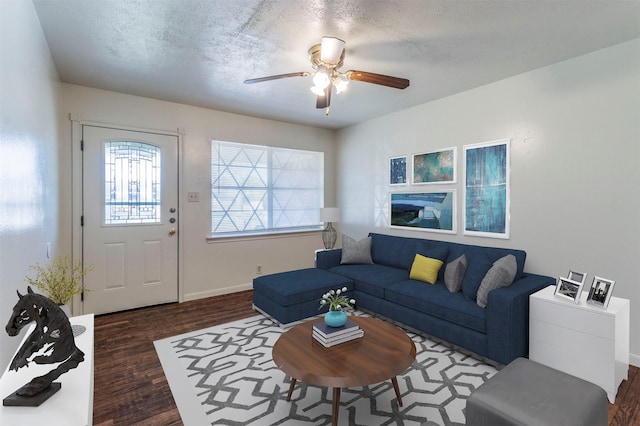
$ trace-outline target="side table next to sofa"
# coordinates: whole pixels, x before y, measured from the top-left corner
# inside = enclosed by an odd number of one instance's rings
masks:
[[[587,292],[582,293],[579,305],[554,296],[555,286],[549,286],[531,295],[530,304],[529,359],[601,386],[607,393],[609,401],[613,404],[620,383],[628,378],[629,356],[630,303],[627,299],[612,297],[606,309],[586,303]]]

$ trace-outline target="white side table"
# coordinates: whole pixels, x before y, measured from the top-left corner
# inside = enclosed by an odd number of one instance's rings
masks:
[[[84,361],[54,381],[62,383],[62,388],[49,399],[38,407],[11,407],[0,406],[0,425],[36,425],[40,424],[49,426],[92,425],[93,408],[94,314],[70,317],[71,324],[82,325],[86,327],[86,331],[75,338],[76,346],[86,354]],[[0,397],[4,398],[37,376],[45,374],[58,364],[46,364],[40,365],[32,363],[28,366],[15,371],[9,371],[8,366],[0,380]],[[33,324],[22,331],[23,339],[22,344],[33,328]]]
[[[560,298],[554,295],[555,286],[550,286],[535,293],[530,296],[529,351],[529,359],[538,362],[601,386],[607,393],[609,401],[613,404],[620,383],[628,378],[629,356],[630,304],[629,300],[615,297],[611,297],[607,310],[587,303],[587,292],[582,293],[579,305]]]

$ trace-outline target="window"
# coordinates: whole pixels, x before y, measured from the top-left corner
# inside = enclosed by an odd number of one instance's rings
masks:
[[[211,169],[212,173],[212,198],[211,215],[213,236],[224,236],[320,229],[319,210],[324,204],[324,153],[318,152],[217,141],[212,141]]]
[[[159,147],[139,142],[124,141],[104,142],[104,180],[105,184],[104,225],[111,225],[161,223],[161,199],[160,188],[161,166],[161,151]]]

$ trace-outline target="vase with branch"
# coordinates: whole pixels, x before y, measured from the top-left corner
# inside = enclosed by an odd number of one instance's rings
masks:
[[[26,276],[25,281],[31,286],[35,287],[44,295],[55,303],[61,306],[68,305],[75,296],[80,294],[85,290],[82,283],[82,278],[94,268],[91,266],[84,268],[81,261],[74,262],[67,256],[54,258],[48,265],[42,266],[38,263],[29,267],[35,271],[35,277]]]

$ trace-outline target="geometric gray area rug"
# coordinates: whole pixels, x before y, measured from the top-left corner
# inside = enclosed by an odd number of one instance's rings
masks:
[[[286,400],[290,379],[274,365],[270,351],[279,337],[285,330],[263,315],[253,317],[156,341],[154,344],[182,419],[186,426],[217,425],[331,425],[332,389],[307,385],[298,380],[290,402]],[[391,381],[363,387],[342,389],[339,416],[339,425],[417,425],[421,426],[444,425],[464,425],[466,397],[498,371],[492,366],[418,334],[406,331],[415,343],[417,352],[415,362],[407,371],[397,377],[404,406],[398,407]]]

